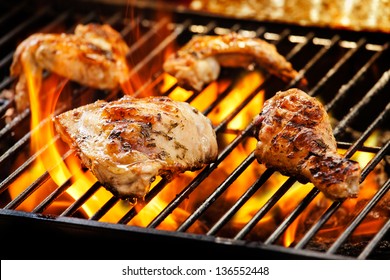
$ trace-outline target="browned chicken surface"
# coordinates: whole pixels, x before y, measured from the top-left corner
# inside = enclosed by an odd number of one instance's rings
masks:
[[[257,131],[258,142],[255,151],[255,156],[260,163],[264,163],[268,167],[279,171],[285,175],[294,176],[303,183],[311,182],[329,198],[336,200],[351,197],[357,197],[359,190],[359,183],[361,172],[359,164],[352,160],[344,158],[337,152],[337,144],[335,140],[329,118],[322,104],[315,98],[296,88],[281,92],[266,101],[261,112],[254,120]]]
[[[134,197],[141,198],[145,196],[156,176],[160,175],[168,179],[179,173],[201,169],[204,165],[213,161],[217,157],[218,149],[215,133],[209,119],[186,102],[175,101],[167,97],[155,97],[135,98],[126,96],[113,102],[99,101],[62,113],[54,118],[55,127],[64,141],[76,150],[82,162],[97,178],[104,186],[116,195],[122,198]]]
[[[234,32],[224,35],[202,35],[195,36],[182,48],[175,53],[171,54],[164,63],[163,67],[165,71],[173,76],[177,79],[178,84],[184,88],[193,89],[200,91],[204,86],[218,78],[221,67],[242,67],[246,68],[254,64],[258,65],[262,68],[285,81],[289,81],[295,78],[299,74],[293,68],[291,64],[283,56],[279,54],[275,46],[259,38],[254,38],[246,37]]]
[[[126,59],[126,55],[129,50],[127,45],[119,33],[107,24],[101,25],[92,23],[85,25],[80,24],[76,26],[74,34],[56,34],[36,33],[30,36],[18,45],[13,57],[13,61],[10,70],[11,75],[18,78],[15,90],[15,100],[18,111],[23,110],[29,106],[29,91],[27,78],[26,74],[31,75],[30,79],[34,80],[37,88],[35,92],[39,93],[43,70],[47,70],[84,85],[100,89],[112,89],[122,85],[126,85],[129,72]]]

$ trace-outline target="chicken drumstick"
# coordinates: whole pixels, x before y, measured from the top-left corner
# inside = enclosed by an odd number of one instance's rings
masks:
[[[334,137],[328,116],[321,103],[301,90],[293,88],[283,92],[279,92],[273,97],[266,101],[262,111],[253,121],[256,128],[256,135],[258,142],[255,151],[255,156],[260,163],[264,163],[267,167],[276,169],[284,175],[295,176],[301,183],[311,182],[329,198],[336,200],[357,196],[359,191],[359,183],[361,172],[359,164],[352,160],[344,158],[337,152],[337,144]]]

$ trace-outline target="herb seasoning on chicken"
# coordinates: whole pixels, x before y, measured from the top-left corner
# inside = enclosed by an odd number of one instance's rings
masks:
[[[63,113],[54,118],[55,127],[64,141],[76,150],[83,164],[90,169],[100,182],[114,194],[122,198],[143,198],[149,190],[150,185],[158,175],[163,176],[169,179],[174,175],[188,170],[192,171],[197,170],[216,159],[218,152],[216,136],[210,120],[186,102],[175,101],[167,97],[156,97],[134,98],[127,95],[115,101],[108,102],[100,100]]]
[[[294,176],[303,183],[310,181],[329,198],[334,200],[357,196],[359,191],[359,183],[361,172],[359,164],[352,160],[344,158],[337,152],[337,144],[334,137],[328,116],[322,104],[315,98],[298,89],[293,88],[283,92],[279,92],[265,102],[262,112],[254,119],[254,124],[257,130],[256,135],[259,141],[255,150],[255,156],[259,162],[263,163],[268,167],[273,168],[285,175]]]

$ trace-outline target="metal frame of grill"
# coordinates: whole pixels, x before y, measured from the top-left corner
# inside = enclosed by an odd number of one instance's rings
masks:
[[[215,128],[216,133],[225,132],[228,123],[263,89],[267,94],[299,85],[299,78],[306,77],[309,82],[307,93],[324,98],[327,111],[341,111],[340,120],[333,129],[340,148],[346,149],[345,157],[352,157],[358,150],[373,153],[374,157],[363,169],[362,182],[378,164],[389,156],[390,140],[378,147],[364,146],[365,141],[377,129],[388,130],[390,103],[385,93],[389,90],[390,71],[386,63],[389,59],[389,34],[383,34],[312,28],[234,19],[187,11],[170,11],[169,17],[156,17],[156,13],[162,11],[147,7],[134,7],[136,12],[130,22],[124,18],[124,7],[106,7],[89,12],[63,9],[63,3],[57,6],[39,5],[38,12],[34,12],[27,1],[0,15],[1,36],[0,41],[1,54],[0,68],[3,78],[0,84],[0,90],[11,88],[13,81],[8,72],[15,46],[30,33],[39,31],[48,32],[64,26],[70,30],[79,22],[99,21],[113,25],[126,39],[133,35],[134,29],[141,28],[145,31],[131,46],[129,57],[134,63],[131,74],[135,76],[147,72],[154,71],[137,91],[140,95],[145,89],[157,91],[162,74],[161,67],[154,70],[150,65],[161,65],[165,49],[175,44],[182,45],[194,34],[214,34],[228,30],[245,31],[251,32],[275,44],[280,52],[300,70],[300,77],[289,84],[284,84],[269,76]],[[349,256],[339,250],[365,217],[388,192],[390,185],[388,178],[378,191],[367,203],[330,247],[323,251],[308,250],[307,246],[311,239],[340,207],[343,201],[333,202],[297,243],[289,249],[279,245],[276,242],[320,192],[314,187],[284,220],[280,223],[266,240],[248,242],[245,238],[256,225],[286,193],[297,180],[289,178],[232,238],[219,237],[218,232],[272,175],[275,171],[267,169],[220,219],[204,234],[194,234],[186,232],[213,204],[245,170],[255,159],[252,152],[239,165],[174,232],[156,229],[226,158],[243,141],[250,136],[253,128],[250,124],[244,130],[230,132],[238,135],[220,153],[216,161],[203,169],[153,220],[146,228],[125,225],[138,214],[133,208],[115,224],[98,222],[119,200],[115,197],[110,198],[89,220],[78,216],[78,210],[101,186],[97,183],[59,215],[42,214],[69,186],[69,182],[59,187],[48,196],[29,214],[16,209],[50,177],[48,171],[11,201],[7,196],[7,188],[17,177],[31,165],[39,154],[33,154],[10,173],[0,175],[0,223],[2,228],[3,242],[15,241],[15,249],[2,253],[5,258],[17,258],[22,249],[33,257],[36,252],[49,247],[66,248],[63,239],[89,248],[81,251],[79,256],[93,257],[103,248],[114,252],[112,247],[130,250],[137,241],[143,243],[149,249],[136,254],[142,258],[150,257],[150,251],[159,252],[152,257],[166,257],[174,247],[176,256],[194,257],[196,252],[207,252],[207,258],[242,258],[275,259],[283,258],[338,259],[353,258],[362,259],[377,258],[382,244],[390,242],[389,237],[390,220],[386,222],[357,255]],[[8,170],[10,163],[29,143],[31,135],[28,126],[30,113],[28,109],[6,124],[2,124],[0,135],[1,142],[10,144],[1,145],[0,168]],[[365,129],[352,141],[343,141],[345,131],[357,123],[363,123]],[[207,115],[220,103],[234,86],[234,80],[203,113]],[[145,198],[146,205],[167,185],[163,178]],[[0,108],[1,116],[13,105],[12,100],[3,99]],[[102,93],[105,99],[115,99],[120,92]],[[77,95],[89,93],[91,89],[76,86]],[[389,258],[390,245],[379,254],[380,258]],[[161,94],[167,95],[174,91],[177,84]],[[345,100],[351,100],[352,105],[345,111]],[[195,93],[186,101],[190,102],[202,93]],[[24,132],[14,141],[15,133]],[[158,35],[163,29],[166,36],[162,37]],[[358,91],[363,92],[361,96],[353,96]],[[70,155],[69,151],[63,155],[64,159]],[[380,107],[374,114],[373,108]],[[151,50],[143,53],[143,48]],[[343,75],[350,77],[346,81]],[[333,95],[325,94],[333,91]]]

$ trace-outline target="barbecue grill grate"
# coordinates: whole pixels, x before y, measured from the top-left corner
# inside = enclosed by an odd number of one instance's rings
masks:
[[[28,0],[13,8],[2,2],[0,18],[0,72],[2,76],[0,89],[3,93],[0,110],[2,118],[0,134],[0,167],[2,171],[0,179],[0,222],[4,230],[3,240],[17,241],[15,246],[39,250],[44,242],[54,242],[60,248],[62,237],[75,242],[82,241],[98,250],[115,242],[126,248],[132,249],[132,242],[146,241],[154,246],[153,250],[165,257],[172,247],[182,248],[180,254],[193,257],[194,251],[213,249],[208,257],[229,258],[350,258],[365,259],[390,257],[389,218],[389,118],[390,105],[389,86],[389,35],[314,28],[233,19],[188,11],[168,11],[151,7],[102,6],[95,3],[91,13],[81,5],[75,10],[63,7],[64,3],[37,5],[38,13]],[[136,89],[135,95],[169,95],[200,106],[199,100],[207,101],[201,112],[209,116],[226,109],[221,120],[215,123],[215,130],[219,138],[221,149],[217,160],[194,175],[173,180],[179,182],[176,192],[167,203],[145,226],[132,226],[143,209],[149,209],[155,199],[170,188],[172,183],[162,179],[156,183],[144,200],[134,206],[113,196],[106,200],[97,202],[98,208],[90,215],[82,207],[105,189],[96,181],[76,199],[72,199],[66,194],[73,184],[72,177],[55,189],[49,171],[44,171],[15,195],[11,195],[10,189],[24,173],[29,172],[39,156],[46,152],[50,144],[38,151],[31,153],[30,109],[10,118],[14,102],[5,93],[13,87],[14,79],[8,75],[15,47],[30,34],[37,32],[72,32],[76,24],[94,21],[110,24],[123,35],[130,46],[128,60],[132,68],[131,77]],[[297,182],[295,178],[286,178],[264,202],[260,203],[250,219],[238,228],[231,225],[235,215],[259,193],[267,191],[277,172],[270,169],[262,170],[254,180],[248,180],[247,186],[237,198],[226,207],[221,207],[222,199],[237,181],[242,182],[252,166],[258,165],[251,151],[236,164],[232,162],[231,155],[248,144],[253,138],[249,116],[243,128],[235,129],[232,123],[246,110],[261,98],[267,99],[277,91],[301,86],[300,81],[304,77],[308,80],[305,91],[321,100],[335,121],[334,132],[339,148],[345,150],[345,157],[352,157],[359,153],[371,154],[372,158],[363,167],[362,184],[371,176],[377,181],[378,190],[361,203],[353,217],[336,237],[320,242],[318,235],[342,211],[345,201],[329,203],[316,216],[300,222],[309,224],[287,247],[282,240],[288,229],[297,224],[307,209],[318,201],[321,195],[316,188],[310,189],[286,214],[274,220],[273,230],[262,229],[264,220],[279,207]],[[222,34],[232,30],[262,38],[276,45],[278,49],[299,71],[300,76],[288,85],[260,70],[223,70],[219,82],[211,85],[218,94],[213,97],[203,98],[213,89],[195,93],[182,90],[163,73],[161,65],[167,54],[183,45],[195,34]],[[71,101],[61,100],[56,113],[99,99],[113,100],[122,95],[120,91],[106,92],[90,89],[68,81],[63,94],[71,97]],[[354,233],[365,219],[374,213],[381,213],[383,221],[379,229],[358,241],[354,241]],[[234,108],[226,108],[225,101],[254,73],[261,79],[256,86],[242,89],[240,101],[229,105]],[[163,223],[184,207],[192,210],[180,220],[175,229],[166,230]],[[115,222],[106,222],[105,217],[119,205],[127,209]],[[24,205],[38,192],[47,194],[26,211]],[[231,164],[230,172],[220,181],[218,170],[227,163]],[[63,145],[61,160],[65,161],[75,155]],[[373,145],[367,144],[366,140],[377,134],[379,140]],[[18,249],[3,253],[7,257],[18,256]],[[205,193],[202,199],[194,200],[194,195]],[[64,206],[52,207],[60,198]],[[61,142],[57,136],[51,141],[61,146]],[[212,177],[218,183],[210,184]],[[150,252],[140,253],[150,257]],[[33,234],[36,241],[29,239]]]

